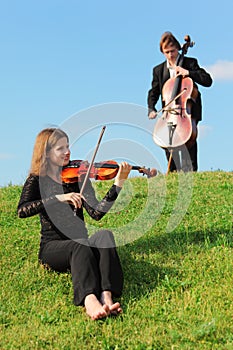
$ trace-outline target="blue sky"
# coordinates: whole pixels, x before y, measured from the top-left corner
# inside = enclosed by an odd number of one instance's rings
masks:
[[[157,163],[160,170],[166,172],[166,162],[163,150],[153,143],[151,134],[155,123],[147,119],[146,108],[147,93],[151,83],[153,66],[159,63],[164,59],[159,50],[159,41],[162,33],[167,30],[172,31],[182,44],[185,35],[189,34],[196,45],[188,51],[188,55],[198,58],[199,64],[210,72],[214,80],[212,87],[208,88],[200,87],[203,101],[203,120],[200,124],[198,143],[199,147],[199,171],[217,170],[232,171],[233,117],[231,105],[233,88],[232,1],[224,0],[219,3],[197,0],[189,5],[186,1],[181,0],[177,5],[170,1],[136,1],[119,0],[115,2],[104,1],[46,0],[37,1],[29,0],[9,0],[0,2],[0,18],[1,70],[0,81],[1,97],[0,110],[1,120],[0,159],[1,163],[0,186],[23,183],[29,169],[33,145],[36,135],[42,128],[53,125],[64,127],[70,133],[74,145],[72,152],[72,159],[86,159],[90,156],[103,123],[107,123],[103,146],[108,152],[100,151],[99,157],[122,158],[150,167]],[[133,156],[133,148],[138,155]],[[141,151],[137,150],[139,144]]]

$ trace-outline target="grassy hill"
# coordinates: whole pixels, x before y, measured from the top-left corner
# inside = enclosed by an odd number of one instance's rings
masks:
[[[233,349],[233,229],[233,172],[202,172],[188,176],[175,174],[167,176],[160,175],[148,181],[141,177],[131,178],[127,183],[113,209],[100,222],[94,223],[90,218],[86,218],[91,232],[102,227],[112,227],[121,243],[118,249],[124,270],[125,282],[121,303],[124,311],[120,317],[97,321],[91,321],[86,315],[83,309],[75,307],[72,303],[72,289],[70,274],[59,274],[45,270],[39,266],[37,258],[39,242],[39,218],[17,219],[16,208],[21,190],[21,186],[10,186],[0,189],[1,265],[1,289],[0,318],[1,322],[0,349],[62,349],[66,350],[77,349],[126,350],[165,349]],[[110,182],[99,182],[94,184],[100,197],[107,191]]]

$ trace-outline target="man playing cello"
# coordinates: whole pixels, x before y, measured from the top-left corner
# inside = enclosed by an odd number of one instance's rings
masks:
[[[189,57],[183,57],[182,62],[182,66],[178,63],[180,55],[179,50],[181,50],[181,45],[171,32],[165,32],[162,36],[160,42],[160,50],[165,56],[166,60],[153,68],[153,75],[152,86],[148,93],[148,113],[149,119],[154,119],[158,115],[155,106],[161,96],[163,100],[162,94],[163,86],[168,79],[180,76],[183,78],[188,77],[192,79],[194,88],[196,92],[195,99],[190,99],[189,103],[191,104],[190,111],[192,122],[197,127],[198,122],[202,120],[202,110],[201,95],[196,84],[199,84],[205,87],[210,87],[212,83],[212,79],[209,73],[199,66],[197,59]],[[191,159],[192,167],[184,170],[197,171],[198,167],[197,156],[197,143],[195,138],[191,145],[187,147]],[[169,171],[174,171],[182,169],[183,162],[182,157],[182,151],[180,160],[177,151],[174,151],[172,157]],[[165,150],[168,161],[169,159],[170,153],[167,147]],[[164,101],[162,101],[163,105],[164,107]]]

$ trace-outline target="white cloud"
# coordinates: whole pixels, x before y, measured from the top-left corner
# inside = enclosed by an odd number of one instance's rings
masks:
[[[205,69],[210,73],[214,80],[229,80],[229,81],[233,80],[233,62],[229,61],[219,60],[214,64],[210,66],[209,66]]]

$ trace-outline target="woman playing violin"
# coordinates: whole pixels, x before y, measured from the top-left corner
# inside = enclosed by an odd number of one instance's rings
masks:
[[[99,220],[111,209],[132,167],[126,162],[121,163],[113,185],[101,201],[97,200],[90,180],[88,180],[82,194],[79,193],[81,185],[79,181],[72,183],[62,183],[61,176],[62,167],[68,164],[70,160],[69,138],[65,132],[56,128],[46,128],[39,133],[35,142],[30,171],[23,187],[18,206],[18,217],[24,218],[39,214],[41,226],[41,238],[39,252],[39,260],[44,266],[59,272],[71,271],[75,305],[85,306],[86,312],[91,319],[95,320],[119,314],[122,310],[119,302],[113,302],[113,298],[121,296],[123,285],[123,274],[112,231],[101,230],[89,237],[84,221],[83,207],[94,220]]]
[[[169,78],[177,77],[181,75],[183,78],[188,77],[192,79],[196,93],[195,98],[190,99],[191,107],[191,114],[192,122],[197,126],[198,122],[202,120],[202,108],[201,95],[196,84],[199,84],[205,87],[210,87],[212,83],[212,78],[204,69],[199,66],[197,59],[189,57],[183,57],[182,67],[177,64],[180,55],[179,50],[181,49],[181,45],[171,32],[165,32],[162,36],[160,42],[160,50],[165,56],[166,60],[153,68],[153,75],[152,86],[148,93],[148,113],[149,119],[154,119],[157,115],[155,106],[161,96],[162,99],[162,90],[165,83]],[[198,167],[197,156],[197,144],[196,139],[188,149],[192,165],[192,169],[187,169],[190,170],[197,171]],[[182,160],[180,161],[177,156],[176,152],[173,152],[173,159],[170,168],[171,171],[180,170],[182,167]],[[166,148],[166,154],[168,160],[169,158],[169,152]]]

